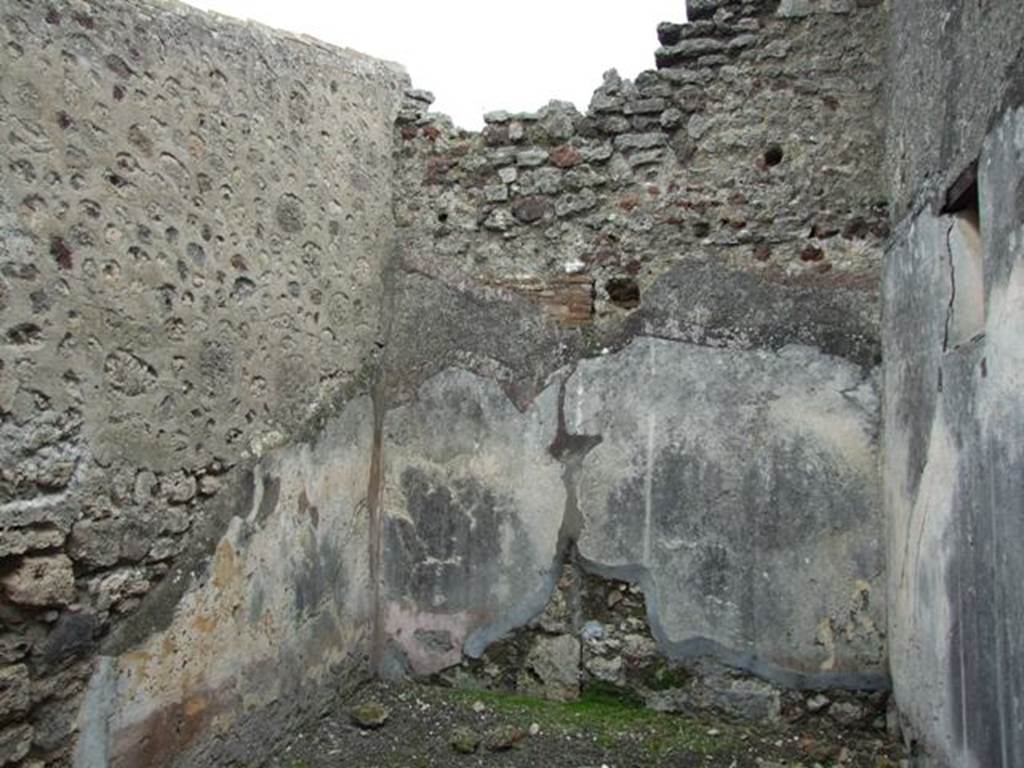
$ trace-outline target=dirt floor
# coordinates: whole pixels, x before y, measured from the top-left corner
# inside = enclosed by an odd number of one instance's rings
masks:
[[[637,766],[750,768],[806,768],[836,766],[844,768],[899,768],[901,753],[882,731],[844,730],[823,720],[759,728],[656,712],[606,694],[590,694],[572,703],[558,703],[505,694],[414,685],[392,686],[374,682],[358,690],[340,711],[325,717],[309,732],[295,734],[267,764],[276,768],[364,767],[371,768],[453,766],[519,767],[626,768]],[[372,720],[387,717],[379,727],[361,727],[354,721],[361,718]]]

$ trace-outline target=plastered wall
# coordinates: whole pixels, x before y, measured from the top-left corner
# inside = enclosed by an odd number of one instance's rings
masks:
[[[889,641],[895,699],[903,719],[904,733],[923,765],[1012,766],[1024,762],[1020,628],[1024,612],[1021,596],[1021,383],[1022,255],[1024,125],[1021,110],[1024,18],[1017,3],[908,2],[894,5],[891,44],[894,78],[889,107],[888,167],[894,183],[896,231],[884,262],[885,306],[884,480],[889,544]]]
[[[389,661],[421,673],[442,670],[531,620],[540,644],[572,645],[544,628],[541,613],[562,573],[567,551],[590,573],[640,584],[661,656],[683,663],[707,656],[786,686],[886,689],[884,543],[877,463],[879,330],[878,269],[888,224],[882,169],[883,8],[871,3],[691,3],[690,25],[661,24],[656,65],[631,82],[607,72],[585,114],[557,101],[527,114],[492,113],[481,134],[461,132],[428,110],[429,94],[410,93],[397,125],[399,258],[395,275],[395,306],[384,371],[385,406],[384,493]],[[504,435],[511,417],[519,439],[511,454]],[[579,627],[554,632],[579,640]]]

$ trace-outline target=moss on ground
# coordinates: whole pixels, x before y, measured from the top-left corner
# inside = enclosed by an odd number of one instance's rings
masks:
[[[542,730],[554,735],[585,734],[593,738],[600,746],[608,748],[630,742],[654,759],[677,753],[692,753],[711,756],[736,750],[754,732],[748,727],[708,723],[691,717],[654,711],[643,706],[642,702],[611,687],[590,686],[573,702],[555,702],[517,694],[489,691],[453,691],[451,696],[468,707],[479,700],[495,712],[525,728],[536,721]]]
[[[690,681],[690,676],[684,667],[670,664],[666,659],[659,659],[649,665],[633,671],[630,677],[639,685],[652,691],[661,691],[678,688],[683,688]]]

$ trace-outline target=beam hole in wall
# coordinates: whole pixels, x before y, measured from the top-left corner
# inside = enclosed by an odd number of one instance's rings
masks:
[[[604,286],[610,301],[617,306],[626,309],[633,309],[640,305],[640,289],[635,279],[631,277],[622,276],[609,279]]]
[[[72,257],[73,253],[71,249],[63,238],[58,236],[52,236],[50,242],[50,247],[49,251],[51,255],[55,260],[60,269],[67,270],[72,268]]]
[[[977,179],[977,161],[967,169],[949,189],[942,213],[948,217],[947,246],[950,274],[950,299],[947,315],[944,351],[954,349],[983,336],[985,325],[984,253],[981,229],[979,195]]]
[[[777,144],[771,144],[766,149],[764,153],[764,161],[766,166],[771,167],[775,166],[782,162],[784,156],[784,152],[781,146]]]

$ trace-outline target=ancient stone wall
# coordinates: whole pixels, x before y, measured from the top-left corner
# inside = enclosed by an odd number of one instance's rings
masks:
[[[278,731],[313,713],[368,662],[381,673],[486,678],[564,698],[589,681],[635,689],[664,709],[746,701],[751,716],[779,715],[783,688],[885,691],[885,563],[878,474],[879,258],[889,228],[881,153],[884,9],[870,0],[702,0],[689,3],[691,24],[659,27],[658,69],[628,82],[609,72],[585,115],[556,102],[533,114],[491,114],[481,134],[456,131],[395,68],[350,52],[162,3],[9,0],[3,7],[0,153],[8,167],[0,187],[0,446],[0,619],[0,763],[103,765],[217,765],[262,754]],[[873,719],[882,696],[867,709],[839,697],[834,715]]]
[[[398,122],[396,215],[400,244],[384,376],[383,513],[385,668],[430,675],[463,659],[464,673],[533,689],[547,681],[558,696],[574,678],[631,687],[644,667],[709,660],[792,687],[886,688],[884,548],[877,466],[878,267],[888,224],[880,164],[884,11],[871,3],[707,2],[691,4],[691,25],[662,24],[656,69],[630,82],[608,72],[585,114],[555,102],[532,114],[491,113],[481,134],[456,131],[444,117],[428,114],[429,93],[411,92]],[[552,623],[542,617],[568,557],[584,575],[631,583],[642,596],[648,639],[636,655],[608,611]],[[758,686],[723,675],[712,687],[723,699]],[[623,650],[619,668],[610,671],[606,652],[593,657],[595,636]],[[658,701],[693,700],[694,692],[681,690]],[[526,675],[501,670],[494,653]],[[525,640],[513,630],[530,622]]]
[[[888,160],[894,195],[895,234],[884,265],[885,311],[884,478],[889,534],[889,642],[895,695],[907,741],[916,745],[922,764],[989,767],[1024,765],[1024,662],[1021,540],[1024,535],[1021,385],[1024,381],[1021,335],[1024,328],[1024,18],[1019,3],[911,2],[893,4]]]
[[[365,497],[372,432],[346,410],[337,444],[252,467],[272,447],[302,437],[337,404],[366,389],[381,341],[382,269],[393,248],[391,201],[392,129],[405,74],[364,56],[166,3],[9,0],[0,4],[0,503],[0,764],[68,761],[78,706],[95,655],[134,651],[98,677],[90,722],[129,734],[144,720],[176,749],[241,700],[256,705],[245,679],[259,666],[283,682],[341,661],[365,633],[368,608],[333,594],[347,568],[353,592],[365,593],[366,525],[357,503]],[[314,466],[322,460],[363,490],[357,494],[338,479],[308,482],[307,497],[275,462]],[[144,741],[124,748],[127,765],[135,748],[158,754],[167,745]],[[357,461],[343,452],[350,440],[361,446]],[[251,682],[272,699],[265,675]],[[212,572],[204,562],[216,550]],[[354,410],[369,412],[366,398]]]
[[[402,125],[397,212],[407,266],[453,286],[469,282],[530,297],[568,325],[594,321],[602,330],[635,316],[638,305],[653,313],[657,302],[642,300],[664,275],[684,262],[694,271],[706,263],[742,290],[771,291],[751,302],[715,302],[734,306],[696,307],[682,323],[689,338],[700,343],[775,346],[798,340],[865,363],[877,362],[876,271],[888,224],[881,164],[882,40],[875,27],[882,11],[867,4],[761,3],[717,3],[696,11],[693,24],[660,26],[659,70],[644,72],[632,83],[609,71],[584,115],[557,101],[531,114],[491,113],[481,134],[457,132],[443,118],[414,120],[430,102],[409,98]],[[804,305],[804,316],[771,320],[743,304],[772,307],[788,300]],[[593,309],[582,300],[592,286]]]

